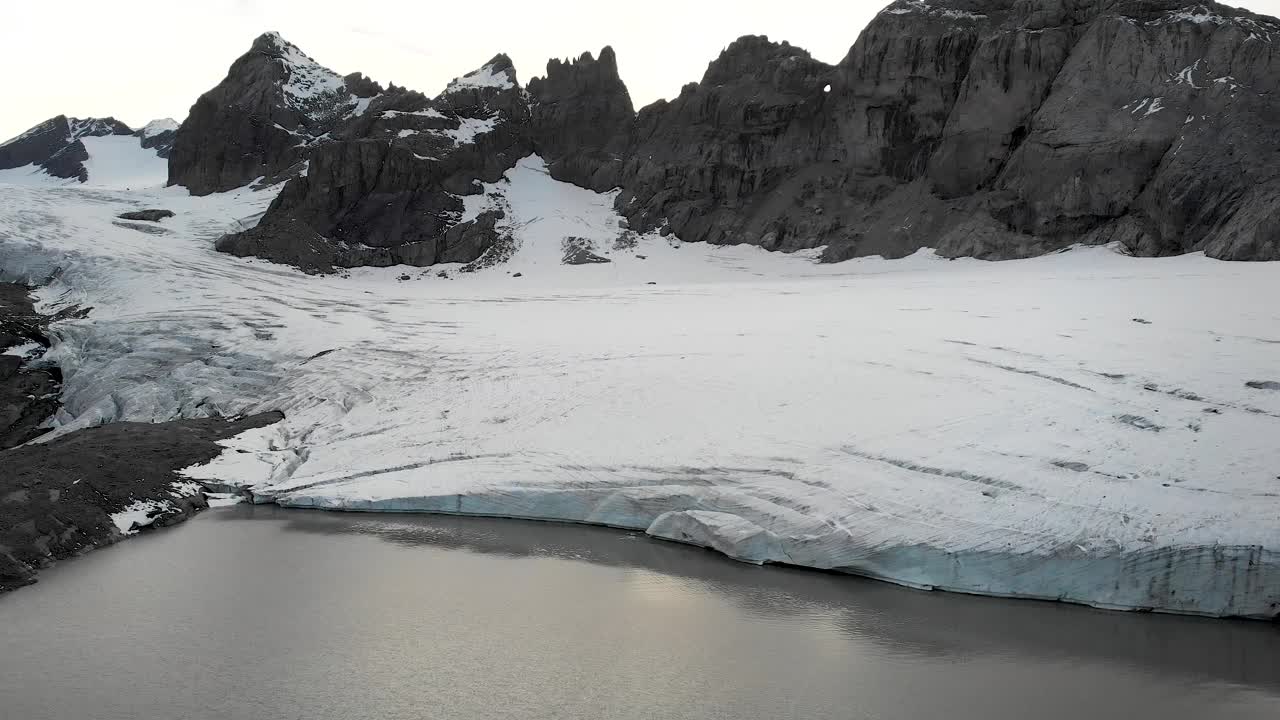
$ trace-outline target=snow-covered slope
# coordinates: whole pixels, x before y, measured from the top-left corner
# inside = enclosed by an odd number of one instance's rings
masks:
[[[149,139],[167,132],[175,132],[180,127],[179,123],[171,118],[164,118],[151,121],[142,127],[136,134],[144,139]]]
[[[155,121],[136,132],[113,118],[95,118],[81,119],[59,116],[37,126],[0,146],[0,183],[41,186],[85,183],[92,186],[128,189],[162,185],[167,177],[167,163],[161,150],[167,151],[165,133],[170,140],[178,124],[172,120]],[[16,162],[3,162],[17,158]]]
[[[163,185],[167,178],[167,161],[153,151],[142,147],[136,137],[128,136],[87,137],[82,140],[89,155],[85,165],[88,175],[87,185],[96,187],[131,188],[155,188]]]
[[[510,71],[496,67],[491,63],[451,81],[443,92],[447,94],[466,88],[486,88],[509,89],[514,87]]]
[[[1275,616],[1280,604],[1280,264],[1225,264],[1196,255],[1137,260],[1100,247],[1005,263],[944,261],[926,252],[898,261],[864,259],[831,266],[742,246],[718,247],[623,231],[610,198],[551,180],[538,158],[529,158],[469,202],[467,213],[501,206],[512,240],[507,261],[469,273],[459,267],[363,269],[322,277],[213,252],[215,236],[254,223],[271,194],[242,191],[192,199],[176,188],[143,192],[9,188],[0,193],[0,268],[39,279],[63,270],[41,295],[50,308],[75,301],[95,307],[89,318],[61,323],[52,355],[66,372],[65,429],[103,421],[282,409],[287,420],[237,438],[218,461],[188,471],[192,477],[251,487],[258,498],[292,506],[375,511],[431,511],[569,520],[643,529],[654,536],[703,544],[744,560],[793,563],[960,591],[1214,615]],[[111,224],[116,212],[135,205],[176,210],[159,237]],[[604,262],[562,265],[566,254],[584,247]]]
[[[82,162],[87,174],[86,186],[125,189],[155,188],[163,185],[167,177],[167,162],[154,151],[142,147],[137,137],[126,135],[111,135],[98,137],[85,137],[80,140],[89,156]],[[0,184],[42,187],[82,184],[77,178],[60,178],[50,175],[39,166],[30,165],[0,171]]]

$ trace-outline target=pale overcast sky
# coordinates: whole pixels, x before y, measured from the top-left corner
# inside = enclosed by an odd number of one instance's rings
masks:
[[[512,56],[521,82],[543,73],[548,57],[570,57],[611,44],[617,52],[621,74],[638,108],[658,98],[675,96],[682,84],[699,79],[708,63],[732,40],[744,34],[762,34],[806,48],[820,61],[839,62],[870,19],[890,0],[714,0],[642,0],[636,3],[613,0],[484,0],[437,2],[417,0],[73,0],[32,2],[6,2],[0,27],[0,66],[6,70],[5,102],[0,107],[0,139],[8,138],[59,112],[80,117],[113,115],[134,127],[161,116],[182,120],[196,98],[223,78],[229,66],[262,31],[275,30],[323,64],[342,74],[359,71],[386,85],[390,80],[434,96],[452,78],[475,68],[500,51]],[[1255,0],[1248,7],[1269,14],[1280,14],[1280,0]]]

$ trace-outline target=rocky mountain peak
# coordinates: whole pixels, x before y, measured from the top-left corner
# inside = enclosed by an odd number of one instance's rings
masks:
[[[164,118],[150,121],[135,133],[142,138],[150,138],[168,132],[176,132],[179,126],[178,122],[171,118]]]
[[[564,102],[581,102],[589,97],[597,98],[601,110],[606,110],[610,118],[606,119],[609,133],[615,131],[617,122],[624,117],[629,120],[635,113],[628,91],[619,74],[613,49],[605,46],[597,60],[589,51],[570,61],[552,59],[548,61],[546,77],[534,77],[529,83],[528,90],[535,104],[552,105]]]
[[[0,147],[6,147],[14,145],[34,135],[57,131],[67,126],[67,117],[64,115],[59,115],[44,121],[32,127],[20,134],[1,143]]]
[[[343,77],[343,82],[347,89],[357,98],[371,98],[376,96],[384,91],[380,84],[366,77],[361,72],[355,72]]]
[[[279,55],[285,47],[296,47],[283,38],[283,37],[278,31],[266,31],[254,39],[251,46],[251,52],[255,51],[259,53],[271,56]]]
[[[129,135],[134,132],[129,126],[111,116],[103,118],[67,118],[67,132],[69,138],[74,139],[85,137],[99,137],[111,135]]]
[[[452,94],[457,92],[482,89],[486,90],[491,89],[506,90],[518,87],[514,65],[507,54],[499,53],[481,67],[451,81],[446,88],[443,94]]]
[[[741,82],[744,78],[758,78],[773,72],[778,64],[811,59],[809,52],[785,42],[773,42],[765,35],[749,35],[740,37],[723,50],[718,58],[709,64],[701,82],[712,85]]]
[[[180,124],[171,118],[164,118],[151,121],[132,134],[139,138],[141,146],[147,149],[153,149],[159,157],[165,158],[169,157],[176,134]]]
[[[272,178],[297,170],[309,147],[320,141],[341,122],[364,113],[373,98],[383,91],[380,86],[356,72],[345,77],[322,65],[274,31],[257,36],[249,51],[234,62],[223,81],[199,98],[176,135],[170,157],[170,184],[186,185],[195,195],[218,192],[242,186],[258,178]]]
[[[600,51],[598,60],[588,51],[571,61],[548,60],[546,77],[531,79],[528,90],[532,102],[532,131],[535,147],[548,161],[553,177],[598,190],[606,190],[615,186],[621,166],[620,153],[635,117],[634,107],[626,86],[619,74],[614,50],[607,46]]]
[[[344,78],[316,61],[275,32],[268,32],[258,37],[254,42],[252,52],[260,53],[278,63],[282,76],[279,82],[284,101],[292,108],[307,116],[322,116],[330,112],[336,107],[348,103],[352,94],[346,89]]]

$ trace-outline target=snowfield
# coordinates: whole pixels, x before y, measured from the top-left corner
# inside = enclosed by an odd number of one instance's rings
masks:
[[[573,521],[639,529],[654,536],[711,547],[740,560],[836,569],[920,587],[1197,614],[1270,617],[1280,614],[1280,391],[1280,279],[1280,263],[1220,263],[1198,255],[1138,260],[1098,246],[1018,262],[946,261],[926,252],[901,260],[862,259],[832,266],[749,247],[714,247],[623,233],[611,198],[553,181],[535,156],[469,203],[502,205],[516,240],[508,262],[469,274],[454,266],[352,270],[343,276],[311,277],[286,267],[215,253],[218,235],[253,223],[273,194],[245,190],[197,199],[176,188],[129,191],[52,185],[0,187],[0,266],[8,276],[52,281],[40,291],[43,309],[92,305],[87,318],[60,323],[50,358],[62,364],[67,386],[60,432],[101,422],[283,410],[287,420],[228,441],[222,457],[186,472],[191,478],[248,488],[257,501],[339,510],[461,513]],[[113,221],[117,212],[158,206],[178,213],[149,233]],[[562,265],[573,245],[613,262]]]

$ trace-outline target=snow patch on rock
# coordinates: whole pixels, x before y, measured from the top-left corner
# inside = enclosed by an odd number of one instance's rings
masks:
[[[152,121],[146,124],[140,131],[142,138],[146,139],[151,138],[166,132],[175,131],[180,127],[179,123],[171,118],[165,118]]]
[[[888,8],[884,12],[892,15],[921,14],[947,19],[955,19],[972,21],[986,19],[987,15],[933,5],[921,0],[901,0],[900,2]]]
[[[434,130],[430,132],[448,137],[456,144],[466,144],[474,142],[477,136],[492,131],[497,125],[498,117],[496,113],[486,118],[478,118],[458,117],[459,127],[448,129]]]
[[[446,88],[445,93],[449,93],[468,88],[495,88],[505,90],[515,86],[507,70],[496,70],[494,66],[490,64],[482,67],[450,82]]]
[[[278,59],[288,71],[288,76],[282,87],[286,100],[296,109],[306,111],[317,98],[336,95],[345,91],[343,79],[336,73],[321,65],[294,45],[283,38],[278,32],[267,33],[279,54]]]
[[[165,512],[173,509],[173,505],[167,501],[159,500],[136,500],[123,510],[110,516],[113,522],[121,533],[127,535],[136,534],[139,529],[152,525],[158,516]]]

